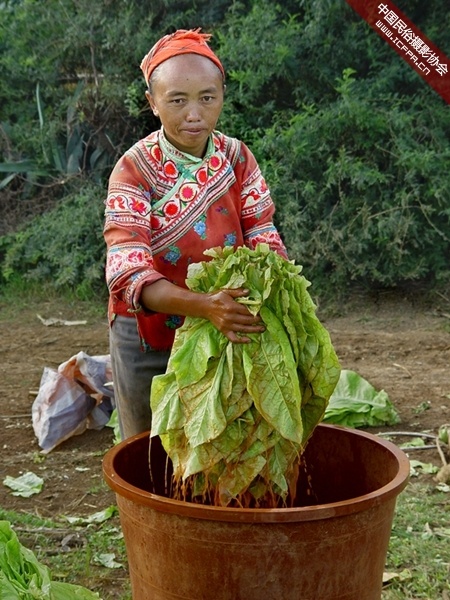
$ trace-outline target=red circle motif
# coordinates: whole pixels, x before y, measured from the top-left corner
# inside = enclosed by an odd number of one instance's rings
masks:
[[[181,187],[179,192],[182,199],[186,201],[191,201],[196,195],[196,189],[191,185],[188,184]]]
[[[209,165],[212,170],[217,170],[221,167],[222,163],[222,161],[219,156],[215,155],[213,155],[209,160]]]
[[[206,168],[202,168],[197,171],[196,178],[199,184],[204,184],[206,183],[208,178],[207,170]]]
[[[161,221],[160,220],[157,216],[153,215],[152,214],[150,221],[152,230],[159,230],[162,225]]]
[[[173,178],[177,177],[178,173],[178,171],[174,162],[172,161],[167,161],[164,166],[164,172],[168,177]]]
[[[162,153],[160,148],[158,145],[154,145],[151,149],[151,154],[154,159],[159,162],[160,162],[162,157]]]
[[[179,213],[179,207],[176,203],[172,202],[169,202],[164,205],[164,214],[168,217],[172,217]]]

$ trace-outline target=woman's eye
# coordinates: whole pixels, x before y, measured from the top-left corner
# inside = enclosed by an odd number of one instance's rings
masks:
[[[170,101],[171,104],[178,105],[182,104],[184,101],[184,99],[182,98],[175,98]]]

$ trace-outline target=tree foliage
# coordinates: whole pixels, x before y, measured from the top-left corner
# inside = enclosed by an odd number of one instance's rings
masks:
[[[279,200],[278,219],[291,255],[304,265],[312,280],[342,286],[351,281],[389,286],[413,280],[447,280],[449,275],[450,215],[445,167],[450,157],[448,138],[450,115],[445,107],[439,112],[434,105],[433,110],[409,100],[406,111],[404,101],[393,95],[367,100],[366,91],[359,91],[356,83],[333,103],[322,108],[315,106],[291,117],[288,125],[275,123],[263,142],[261,151],[271,158],[266,169],[273,179],[272,191]],[[433,130],[433,120],[446,128]]]
[[[82,298],[103,291],[104,271],[103,267],[104,245],[102,236],[103,206],[101,201],[102,187],[85,181],[82,185],[78,185],[55,207],[29,222],[28,226],[17,232],[0,238],[0,251],[3,255],[2,266],[2,277],[6,282],[10,279],[14,280],[17,274],[21,274],[25,280],[50,286],[57,289],[72,289]]]
[[[319,289],[337,285],[341,290],[355,280],[370,286],[391,286],[412,280],[432,283],[449,280],[450,201],[448,164],[450,119],[446,103],[342,0],[287,0],[280,4],[264,0],[159,0],[149,3],[138,0],[47,0],[6,0],[0,3],[0,154],[0,260],[4,278],[14,275],[46,277],[56,285],[101,281],[103,260],[100,215],[109,173],[117,158],[135,141],[159,125],[147,107],[139,63],[156,39],[178,28],[200,27],[214,34],[211,42],[227,70],[226,104],[220,122],[220,129],[249,143],[261,163],[277,206],[277,222],[292,257],[305,266],[305,271]],[[447,36],[450,18],[445,1],[396,0],[398,7],[444,52],[450,53]],[[67,241],[71,234],[79,242],[55,249],[53,236],[41,235],[52,221],[54,237]],[[89,224],[96,227],[86,235],[86,217],[93,204],[98,214]]]

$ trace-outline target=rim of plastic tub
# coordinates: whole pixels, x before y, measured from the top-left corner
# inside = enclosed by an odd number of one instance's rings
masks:
[[[107,451],[103,459],[103,473],[106,482],[115,493],[139,505],[148,507],[160,512],[175,514],[180,516],[218,521],[239,522],[263,522],[267,523],[309,521],[343,516],[363,511],[386,502],[398,496],[408,483],[410,471],[409,459],[400,448],[391,442],[367,432],[341,426],[322,423],[317,427],[341,430],[368,439],[389,451],[398,461],[398,471],[391,481],[372,492],[346,500],[310,506],[279,508],[243,508],[214,506],[194,503],[161,496],[142,489],[129,483],[115,472],[114,465],[117,456],[123,448],[145,437],[149,437],[150,432],[145,432],[124,440]]]

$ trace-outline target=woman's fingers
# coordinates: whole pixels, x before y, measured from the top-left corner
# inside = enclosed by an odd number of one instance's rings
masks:
[[[251,314],[245,305],[236,301],[237,298],[246,296],[249,292],[243,288],[237,289],[226,289],[218,291],[211,295],[211,303],[210,320],[228,339],[234,343],[248,343],[252,340],[245,334],[261,333],[266,329],[259,316]]]

